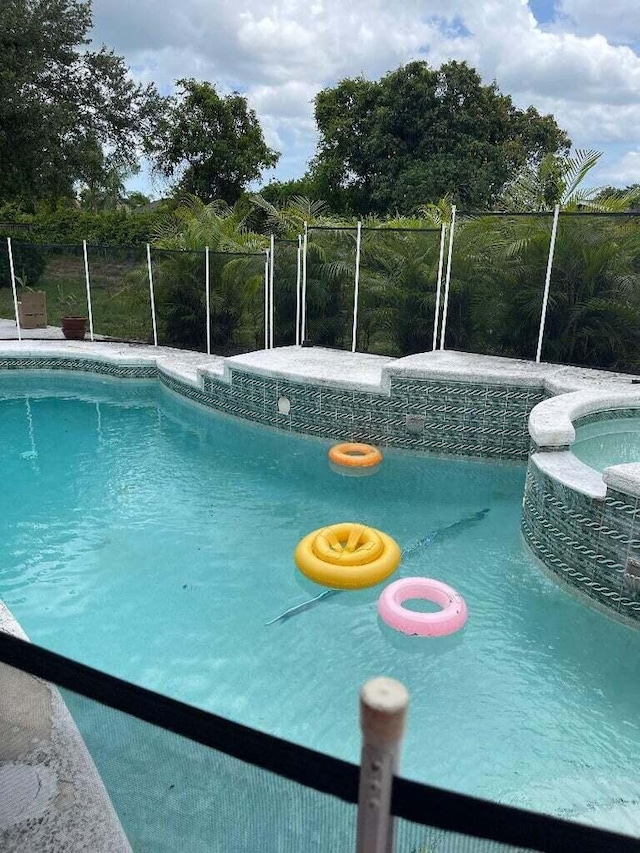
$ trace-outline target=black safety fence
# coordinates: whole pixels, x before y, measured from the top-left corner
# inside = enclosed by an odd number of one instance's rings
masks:
[[[89,245],[87,249],[87,263],[90,275],[93,328],[95,337],[149,344],[153,342],[153,334],[150,291],[147,270],[147,260],[145,247],[121,247]]]
[[[156,328],[158,345],[182,348],[206,353],[206,302],[205,279],[205,251],[177,251],[154,248],[150,255],[155,304]],[[230,336],[233,332],[233,323],[228,322]],[[234,313],[231,308],[229,312],[232,317]],[[217,267],[214,274],[217,279]]]
[[[362,226],[356,349],[361,352],[397,356],[432,350],[436,303],[441,233],[440,228],[387,228]]]
[[[352,345],[357,229],[353,227],[334,227],[316,226],[308,229],[306,272],[306,311],[305,338],[315,345],[350,350]]]
[[[17,299],[19,303],[32,301],[34,292],[39,294],[38,319],[25,316],[23,324],[26,337],[36,321],[39,328],[44,325],[59,326],[64,316],[78,316],[87,317],[87,295],[83,249],[82,245],[35,244],[12,240],[11,245]],[[15,316],[10,268],[8,242],[4,239],[0,261],[0,317],[15,322]],[[19,308],[22,314],[22,304]]]
[[[298,286],[299,280],[301,288],[301,270],[302,258],[299,252],[297,240],[277,239],[274,246],[274,347],[296,345],[296,326],[301,320],[301,291]]]
[[[640,368],[640,211],[633,213],[560,213],[550,282],[547,313],[541,358],[545,361],[614,370],[637,372]]]
[[[155,303],[158,345],[189,349],[195,351],[228,354],[259,348],[264,345],[264,254],[252,252],[177,251],[153,248],[150,252]],[[209,285],[208,310],[207,315],[207,266]],[[207,335],[207,316],[209,320],[209,335]]]
[[[58,685],[90,752],[134,851],[161,853],[178,850],[247,853],[259,850],[298,853],[355,850],[359,775],[358,766],[272,736],[126,682],[9,635],[0,632],[0,663]],[[638,839],[440,789],[399,777],[394,783],[391,805],[396,831],[395,850],[399,853],[498,853],[521,851],[629,853],[638,849]],[[10,671],[0,665],[0,685]]]
[[[446,318],[445,348],[475,353],[535,360],[542,311],[545,280],[552,233],[553,214],[462,214],[458,215],[455,228]]]
[[[453,235],[447,222],[436,347],[440,348],[444,323],[444,348],[483,354],[532,359],[631,372],[640,370],[640,213],[560,212],[550,267],[554,213],[458,212]],[[28,242],[24,233],[15,233],[11,242],[22,338],[59,337],[62,318],[74,314],[92,321],[95,338],[167,345],[226,355],[265,347],[265,252],[209,252],[209,294],[210,322],[207,328],[206,251],[172,251],[150,247],[156,313],[154,326],[146,247],[103,247],[76,245],[41,245]],[[356,271],[358,288],[355,348],[362,352],[401,356],[433,348],[441,228],[394,228],[361,223],[360,261],[357,265],[357,226],[311,226],[307,232],[305,338],[312,344],[349,350],[353,347]],[[267,336],[267,345],[283,346],[295,343],[297,322],[298,240],[277,238],[275,244],[273,278],[273,338]],[[0,240],[0,338],[18,337],[7,238]],[[91,318],[87,298],[87,274],[90,282]],[[450,248],[449,288],[446,292]]]
[[[22,338],[62,338],[61,326],[64,316],[84,317],[87,339],[93,330],[94,338],[162,345],[224,354],[260,348],[264,340],[264,254],[255,252],[219,252],[166,250],[157,248],[86,245],[43,245],[20,242],[13,239],[11,248]],[[8,240],[0,240],[0,321],[0,335],[5,338],[17,338]],[[209,270],[209,332],[207,336],[207,254]],[[86,293],[89,280],[90,305]]]

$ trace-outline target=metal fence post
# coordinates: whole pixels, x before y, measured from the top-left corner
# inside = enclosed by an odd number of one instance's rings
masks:
[[[15,271],[12,248],[11,238],[7,237],[8,256],[9,260],[10,274],[12,287],[14,307],[15,317],[17,330],[18,340],[22,341],[21,329],[18,306]]]
[[[207,354],[211,355],[211,314],[210,291],[210,259],[209,254],[210,250],[207,245],[205,248],[205,285],[206,307],[206,336]]]
[[[301,309],[301,273],[302,251],[302,236],[298,235],[297,261],[296,284],[296,346],[299,346],[301,342],[300,333]]]
[[[155,298],[154,289],[152,267],[150,247],[148,242],[146,245],[148,272],[150,294],[151,311],[153,334],[154,346],[157,347],[158,343]]]
[[[301,325],[301,341],[304,345],[306,338],[307,300],[307,259],[308,237],[308,227],[307,222],[304,222],[303,248],[302,263],[302,306],[301,310],[302,314]]]
[[[434,325],[432,351],[436,351],[438,334],[441,291],[444,253],[446,234],[446,226],[443,222],[441,228],[441,233],[437,281],[436,300],[434,316]]]
[[[358,311],[359,289],[360,268],[361,240],[362,224],[359,220],[357,224],[356,249],[355,278],[354,281],[354,299],[353,318],[352,341],[352,352],[356,352],[357,332]]]
[[[91,296],[89,267],[88,258],[87,243],[86,238],[83,242],[83,251],[85,274],[87,300],[87,304],[89,324],[90,340],[94,342],[94,331],[92,307]]]
[[[445,339],[448,309],[452,256],[456,214],[456,207],[452,205],[451,213],[450,231],[446,274],[445,281],[445,289],[440,344],[440,350],[444,350],[444,343]]]
[[[265,260],[264,283],[264,348],[266,351],[269,347],[269,262],[269,250],[265,250]]]
[[[274,347],[274,278],[275,256],[275,238],[274,234],[271,234],[270,239],[270,264],[269,287],[269,299],[270,321],[269,349]]]
[[[540,324],[536,356],[536,363],[540,363],[542,345],[546,320],[550,282],[555,246],[560,206],[556,205],[554,209],[554,214],[547,267],[546,273]]]
[[[399,682],[391,678],[379,677],[366,682],[360,693],[360,723],[362,734],[361,767],[360,773],[356,853],[392,853],[394,844],[393,820],[390,811],[393,778],[399,768],[399,760],[409,698],[406,688]]]

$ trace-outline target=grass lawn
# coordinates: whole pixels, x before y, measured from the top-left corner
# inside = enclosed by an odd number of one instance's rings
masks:
[[[144,263],[126,258],[98,258],[91,260],[91,292],[94,328],[96,334],[137,341],[148,342],[152,340],[152,329],[149,290]],[[47,259],[46,267],[37,282],[31,289],[46,292],[48,325],[60,326],[61,317],[65,315],[87,316],[86,289],[82,256],[52,254]],[[0,288],[0,317],[14,319],[13,295],[10,287]],[[22,290],[18,287],[18,301]]]

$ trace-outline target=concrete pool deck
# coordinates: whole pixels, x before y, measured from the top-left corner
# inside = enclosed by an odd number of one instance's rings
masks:
[[[97,853],[131,853],[131,848],[92,759],[78,730],[57,689],[50,684],[16,669],[0,664],[0,849],[5,853],[46,853],[50,851],[91,851]],[[28,638],[0,600],[0,630],[23,639]]]

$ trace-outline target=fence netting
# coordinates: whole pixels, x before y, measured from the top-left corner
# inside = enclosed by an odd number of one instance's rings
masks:
[[[351,349],[352,341],[357,228],[333,228],[315,227],[308,230],[306,295],[306,338],[316,345],[342,349]]]
[[[274,252],[275,263],[274,270],[274,347],[289,346],[296,344],[297,298],[298,262],[298,240],[292,240],[280,239],[275,241]]]
[[[151,264],[155,298],[155,305],[158,345],[184,348],[201,352],[206,352],[206,305],[205,282],[205,251],[177,251],[154,248],[151,254]],[[235,313],[230,305],[229,315]],[[215,260],[211,266],[216,267]]]
[[[640,213],[560,213],[542,349],[542,361],[632,372],[640,370]],[[455,227],[444,348],[476,353],[530,359],[536,356],[553,219],[549,213],[460,213]],[[432,349],[440,237],[440,229],[362,227],[356,350],[399,357]],[[29,316],[22,329],[24,338],[59,337],[62,316],[88,316],[83,245],[41,245],[27,242],[21,234],[12,240],[17,292],[21,313]],[[314,345],[348,349],[352,347],[357,227],[312,226],[308,230],[306,297],[306,338]],[[95,337],[152,344],[153,335],[146,248],[87,246]],[[265,253],[210,252],[211,352],[226,355],[264,347]],[[205,251],[173,251],[152,247],[158,344],[205,352],[207,347]],[[296,321],[297,240],[277,239],[275,245],[273,345],[286,346],[295,343]],[[0,338],[17,338],[7,240],[0,240]],[[33,315],[33,292],[41,293],[45,311]]]
[[[87,316],[87,301],[83,249],[81,245],[42,245],[12,240],[12,251],[18,303],[22,301],[22,295],[41,290],[45,295],[46,325],[59,327],[62,316]],[[8,247],[4,240],[5,245],[0,256],[0,317],[16,322],[10,274]],[[28,321],[25,325],[25,336],[29,338],[31,331]],[[16,329],[12,336],[18,337]]]
[[[68,315],[86,317],[87,338],[90,330],[86,280],[89,273],[94,334],[97,339],[110,339],[149,344],[154,342],[148,264],[146,247],[87,246],[87,265],[82,245],[38,245],[13,240],[12,246],[18,303],[20,308],[23,294],[35,291],[41,294],[46,314],[46,329],[42,322],[22,324],[22,338],[62,338],[61,319]],[[225,354],[260,348],[264,342],[264,255],[253,252],[209,252],[211,352]],[[151,254],[158,344],[206,352],[207,343],[205,251],[175,251],[152,247]],[[0,321],[0,337],[17,339],[7,240],[0,242]]]
[[[398,356],[432,350],[440,240],[440,229],[401,229],[364,227],[362,231],[357,337],[357,349],[362,352]]]
[[[578,214],[560,213],[550,285],[547,318],[541,359],[546,361],[606,369],[637,372],[640,368],[640,211],[636,214]]]
[[[456,224],[452,257],[445,343],[445,348],[483,354],[529,359],[535,359],[542,307],[545,277],[550,244],[553,218],[552,214],[519,216],[518,215],[461,215]]]
[[[153,342],[150,295],[145,247],[120,247],[89,245],[87,249],[87,260],[89,269],[94,333],[96,337],[149,344]]]
[[[57,685],[100,775],[134,853],[172,853],[176,851],[242,853],[261,851],[277,853],[350,853],[355,850],[359,769],[354,765],[274,737],[141,688],[0,632],[0,686],[11,682],[11,673],[20,670]],[[557,851],[573,850],[624,853],[637,849],[637,840],[457,794],[399,778],[394,785],[392,809],[396,816],[396,853],[523,853],[528,850]],[[0,703],[0,732],[40,719],[32,706],[24,724],[16,715],[14,705]],[[354,729],[357,714],[354,695]],[[37,748],[32,759],[38,761]]]

